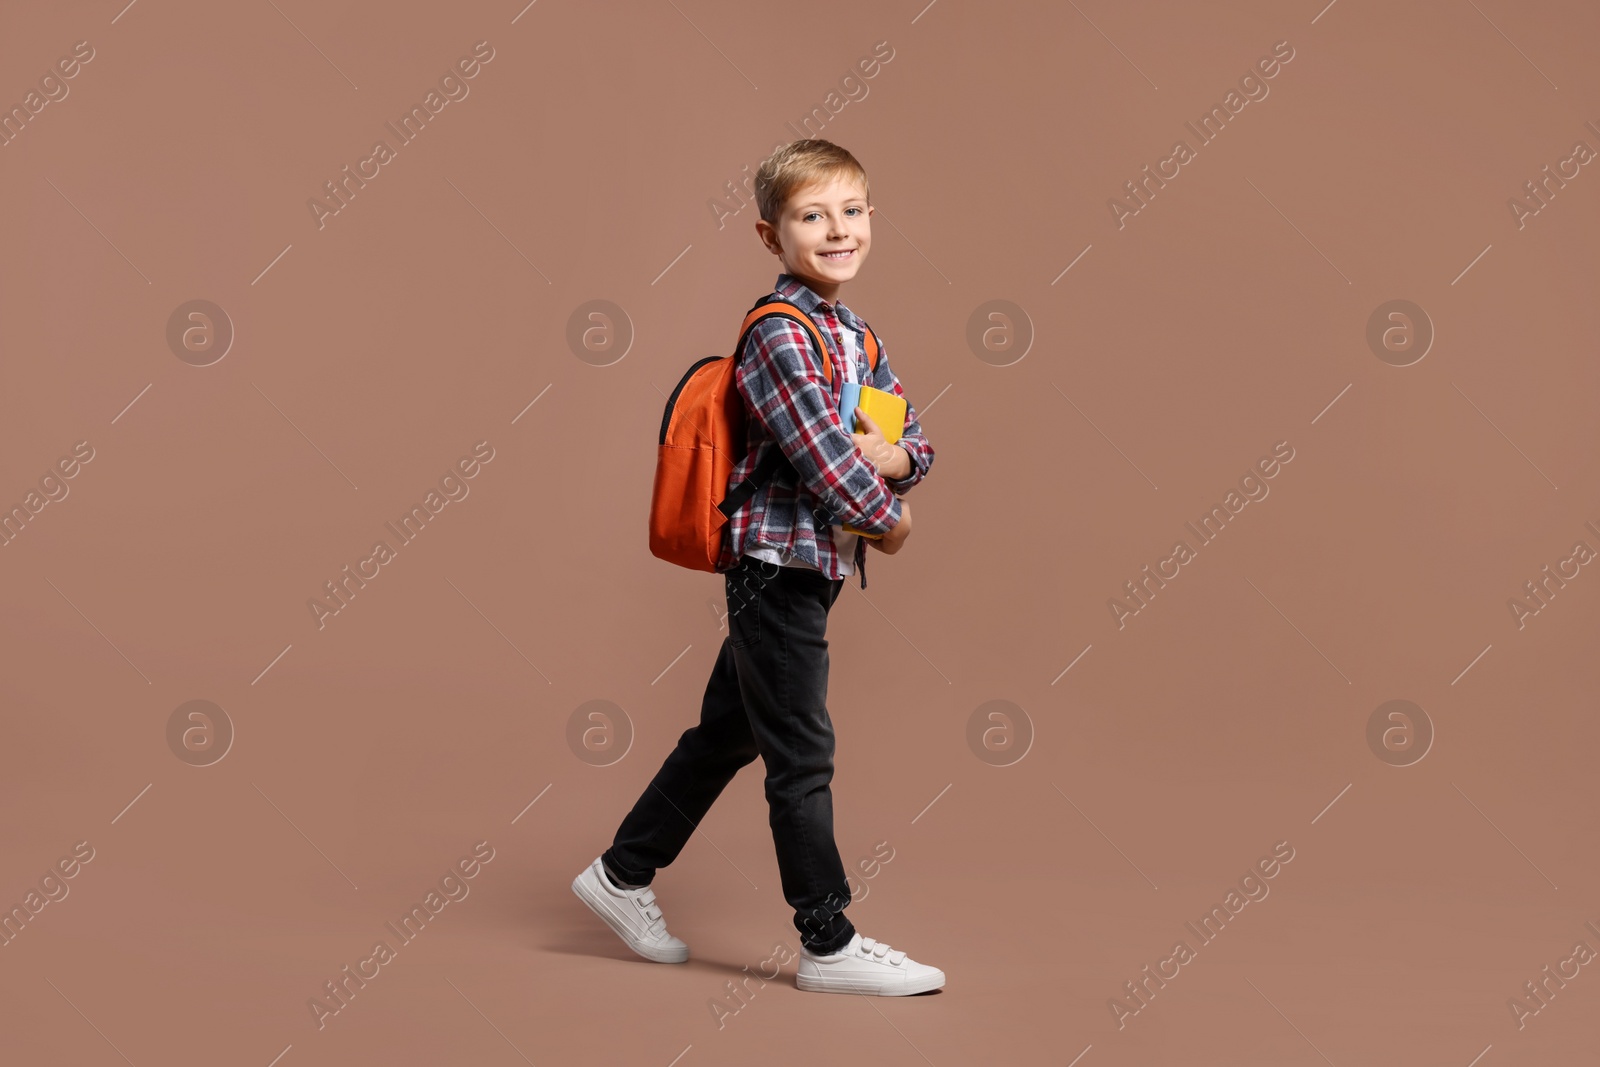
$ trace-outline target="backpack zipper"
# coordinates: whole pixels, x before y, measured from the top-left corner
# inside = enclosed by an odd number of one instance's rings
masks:
[[[712,361],[727,357],[709,356],[696,361],[684,374],[668,399],[665,408],[659,436],[659,444],[664,445],[676,400],[689,379],[702,367]]]

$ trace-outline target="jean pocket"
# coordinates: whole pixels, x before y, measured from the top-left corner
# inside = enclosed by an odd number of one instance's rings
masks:
[[[732,648],[739,649],[759,643],[761,637],[760,620],[760,607],[763,591],[781,568],[764,560],[752,559],[744,562],[726,574],[725,579],[730,643]]]

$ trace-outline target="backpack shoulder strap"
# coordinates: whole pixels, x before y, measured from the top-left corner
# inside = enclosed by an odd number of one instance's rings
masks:
[[[775,294],[770,294],[755,303],[745,317],[734,354],[735,361],[741,358],[751,332],[758,323],[774,317],[788,318],[800,324],[806,331],[819,355],[825,379],[831,382],[831,364],[826,345],[817,326],[810,316],[796,306],[783,300]]]
[[[780,448],[774,443],[762,459],[745,480],[728,492],[724,499],[716,505],[718,509],[728,520],[761,488],[769,482],[778,469],[787,459]]]
[[[831,382],[831,366],[828,350],[816,325],[809,315],[796,306],[783,300],[774,293],[763,297],[755,303],[745,317],[733,356],[735,364],[741,359],[751,332],[758,323],[773,317],[789,318],[802,325],[819,355],[825,378]],[[768,483],[781,465],[787,462],[787,458],[775,443],[745,480],[731,490],[716,507],[729,520],[761,487]]]
[[[872,330],[863,319],[861,323],[865,334],[865,349],[870,367],[874,372],[879,355],[879,342]]]

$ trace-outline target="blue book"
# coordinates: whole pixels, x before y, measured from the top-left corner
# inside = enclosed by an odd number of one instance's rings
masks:
[[[847,432],[856,432],[855,423],[854,408],[860,403],[861,385],[855,382],[846,382],[841,385],[841,393],[839,407],[839,414],[840,420]]]

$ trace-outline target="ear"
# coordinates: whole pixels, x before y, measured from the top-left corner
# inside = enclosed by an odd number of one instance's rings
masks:
[[[768,250],[776,255],[781,254],[782,249],[774,227],[765,220],[758,218],[754,224],[759,237]]]

